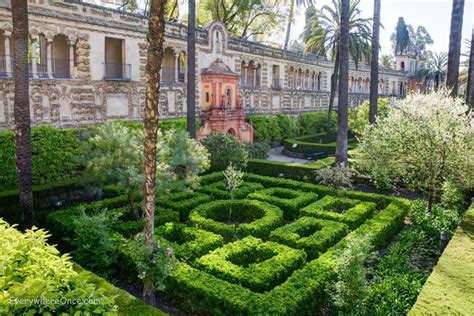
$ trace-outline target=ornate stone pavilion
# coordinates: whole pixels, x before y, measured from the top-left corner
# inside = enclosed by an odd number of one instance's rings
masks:
[[[37,124],[51,124],[63,127],[93,124],[113,119],[141,120],[145,96],[144,76],[147,46],[146,41],[147,21],[144,17],[77,1],[29,0],[29,19],[31,53],[30,62],[30,92],[32,123]],[[244,113],[296,113],[327,108],[330,88],[330,78],[333,66],[330,61],[310,55],[305,55],[239,39],[230,35],[222,23],[216,21],[197,31],[196,60],[196,101],[198,113],[206,108],[203,94],[206,77],[199,74],[218,58],[240,76],[240,86],[235,94],[241,96],[241,102]],[[162,91],[160,95],[160,114],[162,118],[180,117],[186,114],[186,26],[170,22],[166,26],[162,75]],[[0,129],[13,127],[13,76],[10,4],[6,1],[0,2]],[[409,72],[402,70],[380,69],[379,93],[388,96],[403,96],[406,92],[409,80]],[[358,69],[350,68],[350,105],[355,106],[368,98],[370,71],[368,65],[359,65]]]
[[[253,128],[250,122],[246,122],[246,116],[243,109],[239,87],[240,75],[232,71],[223,61],[218,58],[207,68],[202,71],[202,106],[201,111],[202,125],[198,135],[200,138],[210,134],[214,131],[231,134],[242,142],[253,143]]]

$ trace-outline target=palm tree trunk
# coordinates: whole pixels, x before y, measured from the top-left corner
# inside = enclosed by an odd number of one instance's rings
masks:
[[[163,56],[163,45],[165,29],[165,20],[164,16],[166,0],[151,0],[147,39],[148,44],[147,61],[145,73],[146,83],[146,99],[144,113],[144,126],[145,130],[144,149],[144,169],[145,181],[143,191],[143,212],[145,221],[144,230],[144,234],[145,244],[151,256],[153,252],[154,224],[156,181],[156,173],[157,163],[156,159],[157,145],[158,119],[159,121],[158,105],[160,85],[160,72]],[[154,294],[153,275],[148,275],[144,280],[143,298],[146,303],[154,306],[156,303]]]
[[[294,15],[295,3],[296,0],[291,0],[289,11],[287,26],[286,33],[285,41],[284,45],[284,49],[287,50],[288,48],[291,31],[291,26],[293,22]]]
[[[32,159],[31,126],[29,96],[29,83],[28,62],[27,58],[28,54],[28,5],[27,0],[12,0],[11,4],[13,28],[13,46],[14,72],[15,76],[14,81],[14,108],[16,165],[19,188],[19,198],[23,221],[27,227],[32,226],[34,217],[33,206],[32,183]]]
[[[381,0],[374,0],[374,7],[373,30],[372,37],[371,60],[371,70],[370,93],[369,123],[374,124],[376,121],[377,108],[378,94],[378,76],[379,64],[378,60],[379,54],[379,40],[380,24],[380,20]]]
[[[196,16],[195,7],[195,0],[189,0],[188,3],[189,6],[188,11],[188,28],[187,43],[188,47],[187,58],[187,124],[189,136],[196,139],[195,116],[195,79],[196,75],[195,66],[195,60],[196,56],[195,47],[195,20]]]
[[[470,111],[474,111],[474,26],[472,30],[472,35],[470,51],[469,67],[468,71],[467,88],[466,102],[470,109]]]
[[[341,25],[339,43],[339,61],[340,65],[339,76],[339,86],[338,109],[338,127],[336,145],[336,163],[343,164],[347,164],[348,158],[348,88],[349,66],[349,26],[350,4],[350,0],[341,0]]]
[[[447,86],[451,91],[451,95],[454,97],[458,95],[458,86],[459,68],[461,48],[462,30],[463,21],[464,5],[464,0],[453,0],[450,34],[449,43],[448,64],[447,71]]]
[[[334,66],[333,73],[331,77],[331,87],[329,103],[328,110],[328,117],[326,129],[326,133],[328,134],[331,132],[332,124],[332,115],[334,102],[336,93],[336,89],[338,81],[339,63],[340,65],[339,58],[339,50],[337,47],[336,56]]]

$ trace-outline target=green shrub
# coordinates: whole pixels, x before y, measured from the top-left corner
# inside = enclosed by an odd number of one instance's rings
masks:
[[[281,130],[277,120],[273,116],[257,115],[249,115],[248,117],[252,123],[254,131],[254,141],[259,142],[278,142],[282,140],[281,134]]]
[[[93,284],[85,276],[74,271],[72,262],[67,254],[61,255],[55,247],[47,244],[48,233],[41,229],[28,230],[23,234],[0,218],[0,239],[2,243],[0,250],[0,265],[3,274],[0,283],[0,314],[6,315],[29,314],[90,314],[94,313],[103,314],[115,311],[115,300],[113,296],[106,296],[104,289]],[[38,300],[38,302],[32,302],[27,300]]]
[[[374,213],[376,207],[375,203],[367,202],[362,202],[345,198],[341,198],[332,196],[325,196],[325,197],[304,208],[300,211],[302,215],[341,222],[347,224],[351,230],[356,228],[359,226]]]
[[[355,133],[355,134],[360,135],[369,123],[369,110],[370,104],[367,100],[359,106],[354,110],[349,111],[348,124],[349,129]],[[387,114],[389,110],[390,106],[390,98],[379,98],[377,102],[377,120],[384,118]]]
[[[83,208],[81,208],[81,214],[73,219],[72,224],[74,231],[74,236],[71,242],[75,248],[73,252],[74,259],[83,266],[94,271],[100,275],[107,276],[110,266],[116,262],[117,257],[116,250],[113,243],[112,232],[112,226],[116,219],[111,213],[101,212],[94,215],[86,215]]]
[[[277,122],[280,129],[280,132],[281,136],[280,140],[297,136],[298,134],[298,129],[295,117],[290,115],[286,115],[282,113],[277,113],[275,117],[274,118]]]
[[[269,144],[265,142],[256,142],[252,144],[248,144],[250,143],[245,144],[248,155],[250,158],[261,159],[267,159],[268,157],[268,153],[270,149],[271,148]]]
[[[328,113],[325,111],[319,111],[317,112],[306,112],[300,114],[297,120],[297,127],[299,135],[309,135],[326,132]],[[332,127],[332,131],[335,131],[335,127],[337,126],[337,114],[333,112],[332,117],[332,121],[331,125]]]
[[[304,207],[317,200],[318,195],[313,193],[298,191],[290,189],[280,188],[269,188],[248,195],[248,198],[258,200],[272,204],[277,206],[283,210],[285,219],[296,219],[299,215],[299,210]]]
[[[210,171],[218,171],[226,169],[229,164],[231,163],[239,169],[243,169],[247,166],[248,154],[244,145],[240,144],[231,134],[215,133],[207,136],[201,140],[201,142],[209,152],[211,156],[211,164]]]
[[[335,244],[348,233],[348,228],[346,224],[330,221],[317,219],[310,217],[301,217],[295,221],[282,227],[278,228],[271,233],[270,240],[281,243],[288,246],[299,249],[303,249],[311,260],[316,258],[330,247]]]
[[[240,238],[249,235],[262,238],[267,238],[272,230],[281,225],[283,220],[283,213],[278,207],[263,202],[252,200],[226,200],[224,201],[216,201],[201,205],[192,211],[189,218],[191,223],[197,227],[203,229],[222,235],[227,240],[231,240],[236,236]],[[239,210],[239,212],[232,212],[232,210]]]
[[[155,234],[156,238],[162,238],[170,242],[177,258],[185,261],[186,262],[191,262],[198,258],[223,245],[223,240],[222,236],[206,231],[198,229],[192,227],[188,227],[178,223],[168,223],[155,229]]]
[[[60,129],[47,125],[32,127],[32,176],[34,185],[49,184],[68,180],[77,176],[80,172],[80,167],[76,158],[82,154],[82,147],[78,135],[81,129]],[[0,162],[0,192],[17,188],[15,156],[14,133],[9,130],[0,132]]]
[[[445,209],[439,205],[433,205],[431,212],[428,210],[427,203],[421,200],[417,200],[413,205],[411,211],[413,218],[413,225],[417,228],[422,230],[434,239],[438,239],[442,231],[451,235],[452,235],[458,224],[459,219],[457,211]]]
[[[215,276],[233,283],[237,283],[256,292],[262,292],[270,290],[283,281],[295,270],[301,267],[305,262],[306,254],[301,250],[296,250],[280,244],[268,241],[264,242],[260,239],[249,236],[235,242],[229,243],[222,247],[198,259],[196,263],[200,268]]]

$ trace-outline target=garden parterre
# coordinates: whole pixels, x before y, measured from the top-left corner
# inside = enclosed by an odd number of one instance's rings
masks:
[[[322,304],[326,285],[335,279],[336,250],[346,247],[346,236],[351,231],[360,236],[369,234],[373,245],[377,247],[384,247],[401,228],[409,207],[409,201],[375,194],[344,190],[337,191],[329,187],[280,178],[275,178],[247,173],[244,177],[244,182],[232,199],[226,190],[223,173],[214,173],[201,177],[201,187],[192,192],[172,193],[157,200],[156,236],[174,249],[176,256],[181,262],[167,281],[167,294],[179,300],[180,307],[190,312],[203,312],[215,314],[298,314],[313,311]],[[117,222],[114,226],[117,244],[141,230],[141,222],[131,220],[129,207],[126,200],[121,196],[82,206],[85,212],[92,213],[105,206],[108,212],[117,212]],[[71,231],[67,229],[78,210],[74,207],[49,214],[49,222],[53,232],[72,238]],[[136,274],[132,264],[123,263],[129,268],[129,274]],[[120,257],[126,260],[126,253]]]

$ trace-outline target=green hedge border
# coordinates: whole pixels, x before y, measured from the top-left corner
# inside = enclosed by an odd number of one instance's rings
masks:
[[[209,195],[214,199],[231,199],[231,194],[226,188],[227,182],[224,180],[222,180],[202,187],[198,189],[198,191]],[[258,183],[244,182],[233,192],[233,197],[236,199],[241,199],[246,198],[249,194],[263,189],[262,185]]]
[[[356,228],[360,225],[376,211],[376,204],[372,202],[362,202],[358,200],[336,197],[327,195],[321,199],[301,209],[300,213],[305,216],[309,216],[324,219],[342,222],[348,225],[351,230]],[[329,210],[336,205],[342,205],[348,210],[344,213],[339,213]]]
[[[318,219],[311,217],[301,217],[295,221],[273,231],[270,236],[270,240],[295,248],[304,250],[308,256],[308,259],[312,260],[316,258],[342,238],[349,232],[348,226],[343,223],[332,221]],[[304,237],[300,237],[303,233]]]
[[[288,220],[296,219],[300,215],[299,212],[300,209],[310,204],[318,199],[318,195],[314,193],[310,192],[297,191],[292,189],[282,188],[268,188],[263,190],[249,194],[247,198],[257,200],[269,203],[277,206],[283,210],[284,218]]]
[[[324,168],[333,164],[336,159],[333,157],[329,157],[310,163],[291,163],[258,159],[249,159],[246,170],[247,172],[266,176],[287,178],[290,179],[308,181],[315,181],[316,179],[315,171]]]
[[[217,200],[200,206],[192,211],[189,218],[191,223],[197,227],[206,230],[222,235],[227,240],[233,240],[234,234],[241,238],[250,235],[261,238],[267,238],[272,230],[282,225],[283,221],[283,212],[276,206],[266,203],[254,200]],[[212,217],[224,219],[228,217],[229,211],[229,207],[236,211],[239,210],[241,214],[245,211],[244,216],[254,221],[237,225],[229,224],[212,219]]]
[[[198,192],[180,192],[168,195],[167,195],[157,200],[156,205],[166,208],[169,208],[179,213],[181,221],[185,222],[188,218],[191,210],[200,205],[212,201],[212,199],[209,195]]]
[[[267,241],[265,242],[258,238],[249,236],[234,242],[230,243],[196,260],[196,264],[200,269],[229,282],[239,284],[256,292],[262,292],[270,290],[290,276],[293,271],[302,267],[306,261],[306,254],[304,251],[295,249],[273,242]],[[260,255],[271,257],[269,258],[264,257],[259,263],[254,261]],[[239,261],[239,264],[232,262],[232,258]]]
[[[336,133],[331,133],[328,135],[325,133],[319,133],[319,134],[303,136],[289,139],[285,139],[283,142],[284,149],[291,152],[305,154],[324,153],[327,155],[335,155],[336,146],[334,143],[336,140]],[[349,133],[349,139],[348,148],[353,150],[356,146],[356,142],[351,133]]]

